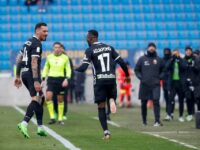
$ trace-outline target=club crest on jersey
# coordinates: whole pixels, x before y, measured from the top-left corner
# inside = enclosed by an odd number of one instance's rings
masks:
[[[25,44],[26,45],[30,46],[32,43],[31,41],[26,41]]]
[[[153,61],[153,64],[157,64],[157,60],[155,58]]]
[[[144,65],[147,66],[151,65],[150,64],[149,61],[144,61]]]
[[[36,52],[40,53],[38,52],[40,52],[40,47],[37,47]]]

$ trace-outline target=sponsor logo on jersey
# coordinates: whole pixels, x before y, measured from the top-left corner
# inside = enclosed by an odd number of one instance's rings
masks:
[[[97,77],[97,79],[103,79],[101,78],[108,79],[114,78],[117,77],[113,74],[98,74]]]
[[[25,44],[26,45],[30,46],[32,43],[31,41],[26,41]]]

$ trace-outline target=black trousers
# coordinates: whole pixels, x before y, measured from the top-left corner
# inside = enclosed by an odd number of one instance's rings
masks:
[[[179,116],[181,117],[183,116],[184,108],[184,97],[183,88],[181,82],[182,81],[173,81],[170,91],[169,96],[169,102],[167,114],[168,114],[170,117],[173,112],[174,107],[173,105],[175,104],[175,100],[174,99],[177,93],[178,97],[179,105]]]
[[[188,115],[194,115],[195,109],[194,107],[195,103],[194,92],[190,91],[190,97],[187,98],[186,96],[186,103],[187,107]]]
[[[153,102],[153,106],[154,112],[155,122],[161,123],[160,122],[160,104],[159,99],[154,99]],[[147,122],[147,104],[148,100],[147,99],[143,99],[142,101],[141,99],[141,111],[143,123],[146,124]]]
[[[167,113],[169,102],[169,94],[167,89],[165,88],[163,88],[164,100],[165,98],[166,106],[166,113]]]

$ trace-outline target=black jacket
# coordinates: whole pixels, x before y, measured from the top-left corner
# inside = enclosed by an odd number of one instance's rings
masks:
[[[162,59],[156,55],[153,56],[145,55],[141,57],[140,57],[135,67],[135,73],[138,78],[139,78],[140,82],[139,99],[159,99],[160,97],[160,90],[159,92],[160,85],[160,81],[163,77],[164,73],[163,72],[164,65]],[[158,91],[156,92],[152,90],[156,88]],[[153,94],[151,93],[155,93],[155,95]]]
[[[185,89],[184,84],[185,80],[185,76],[186,62],[184,61],[185,60],[179,57],[179,58],[172,57],[167,63],[166,66],[166,71],[169,71],[168,84],[167,83],[168,87],[167,89],[170,90],[171,90],[171,89],[173,85],[173,76],[174,66],[174,62],[177,61],[179,65],[179,73],[181,86],[183,87],[183,91]]]
[[[190,95],[191,97],[191,93],[190,90],[191,92],[190,86],[193,86],[194,87],[194,91],[195,97],[200,97],[199,94],[200,79],[199,75],[200,77],[200,64],[197,58],[193,56],[189,58],[187,57],[184,58],[184,59],[186,63],[185,78],[185,88],[186,86],[185,94],[187,98],[191,98]],[[188,60],[191,59],[191,61]]]
[[[163,75],[164,73],[163,78],[163,88],[167,90],[168,85],[168,81],[170,73],[166,68],[166,66],[168,62],[172,57],[171,56],[169,57],[163,57],[162,61],[163,59],[163,63],[165,67],[164,66],[164,70],[163,73],[164,71]]]

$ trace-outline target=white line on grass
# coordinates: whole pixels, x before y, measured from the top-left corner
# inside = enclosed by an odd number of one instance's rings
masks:
[[[119,128],[120,127],[122,127],[120,125],[112,121],[109,121],[108,119],[107,123],[111,125]],[[99,118],[97,117],[92,117],[94,118],[92,119],[99,120]]]
[[[80,150],[80,148],[75,147],[71,142],[64,138],[60,135],[58,134],[54,131],[46,126],[43,126],[45,130],[46,130],[49,135],[50,135],[58,141],[64,145],[64,147],[65,147],[71,150]],[[17,106],[14,106],[15,109],[22,114],[25,115],[25,114],[24,110],[23,110]],[[36,126],[37,124],[37,122],[35,118],[32,118],[31,120]]]
[[[181,131],[177,132],[141,132],[147,134],[160,138],[167,140],[172,142],[177,143],[186,147],[195,149],[199,150],[197,149],[200,149],[192,145],[184,143],[185,142],[181,142],[174,139],[172,139],[159,135],[159,133],[189,133],[186,131]],[[109,124],[113,126],[118,127],[118,128],[121,127],[120,125],[112,121],[107,121],[108,123]],[[99,120],[98,117],[93,117],[93,119],[98,120]]]
[[[200,149],[192,145],[184,143],[184,142],[177,141],[177,140],[165,137],[155,133],[156,132],[141,132],[147,134],[160,138],[167,140],[172,142],[177,143],[184,146],[190,148],[199,150],[197,149]],[[161,133],[162,133],[162,132],[161,131]]]

